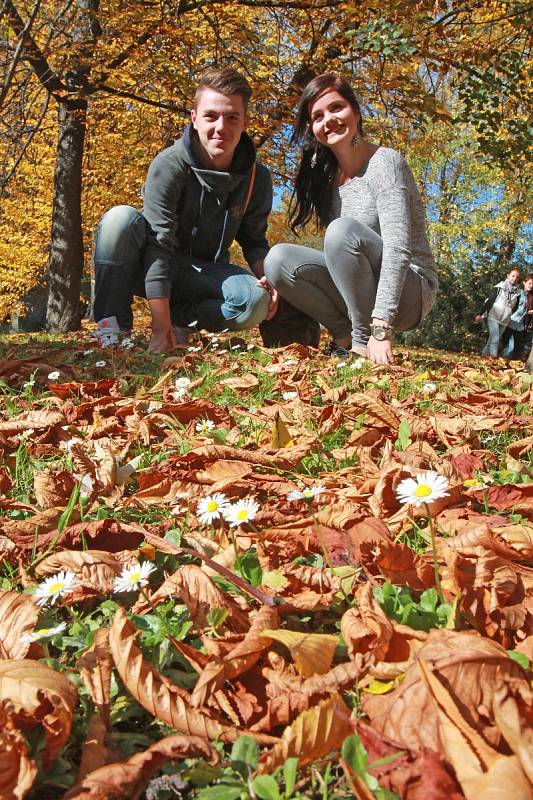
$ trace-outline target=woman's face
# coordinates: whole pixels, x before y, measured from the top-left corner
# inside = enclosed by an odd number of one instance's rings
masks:
[[[318,142],[327,147],[334,148],[341,143],[350,142],[358,129],[360,118],[360,114],[354,110],[350,104],[335,89],[326,89],[321,95],[309,104],[309,114],[311,129]]]

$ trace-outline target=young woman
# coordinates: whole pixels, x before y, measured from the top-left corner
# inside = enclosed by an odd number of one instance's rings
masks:
[[[292,141],[302,145],[303,151],[289,210],[291,227],[295,231],[313,219],[326,228],[323,252],[295,244],[278,244],[271,249],[265,260],[265,275],[283,297],[323,325],[334,337],[326,352],[343,357],[350,350],[382,365],[393,361],[392,340],[395,330],[406,330],[416,327],[429,311],[434,302],[438,284],[437,272],[426,234],[424,209],[411,171],[399,152],[369,142],[364,136],[359,105],[352,89],[343,78],[325,73],[313,79],[306,87],[301,99]]]

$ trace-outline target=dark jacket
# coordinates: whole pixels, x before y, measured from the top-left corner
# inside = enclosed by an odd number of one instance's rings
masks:
[[[272,184],[269,170],[258,162],[252,193],[245,212],[244,207],[249,188],[252,168],[256,157],[254,145],[244,132],[237,146],[229,172],[204,169],[199,157],[196,132],[190,124],[186,129],[183,137],[157,155],[150,165],[142,192],[144,201],[143,214],[150,227],[145,255],[145,285],[147,299],[170,296],[171,284],[177,279],[181,256],[198,258],[207,261],[227,263],[229,259],[229,248],[234,240],[238,242],[249,265],[264,258],[269,248],[266,236],[267,223],[272,204]]]

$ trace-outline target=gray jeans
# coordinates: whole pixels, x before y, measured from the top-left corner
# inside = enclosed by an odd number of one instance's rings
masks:
[[[283,297],[324,326],[336,341],[351,336],[353,345],[366,345],[370,334],[370,323],[380,277],[383,243],[381,237],[366,225],[350,217],[342,217],[333,221],[326,230],[323,252],[295,244],[277,244],[269,252],[265,261],[265,275]],[[408,330],[417,326],[422,316],[422,289],[420,277],[412,270],[408,268],[394,325],[396,330]]]

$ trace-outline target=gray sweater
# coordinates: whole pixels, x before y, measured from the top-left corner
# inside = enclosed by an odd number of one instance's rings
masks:
[[[381,271],[372,316],[394,323],[403,286],[408,268],[414,271],[420,276],[422,287],[422,319],[426,316],[434,302],[438,286],[437,269],[427,240],[425,213],[419,191],[411,171],[401,154],[389,148],[380,147],[370,160],[363,175],[357,176],[334,191],[332,219],[344,216],[350,216],[367,225],[383,239],[383,248]]]

